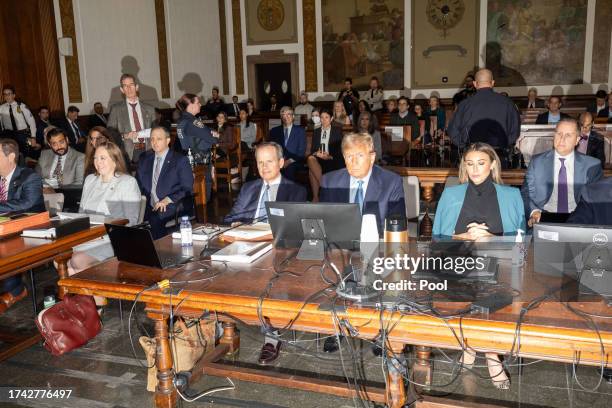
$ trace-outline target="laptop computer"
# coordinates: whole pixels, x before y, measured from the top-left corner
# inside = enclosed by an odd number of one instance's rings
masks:
[[[106,229],[109,236],[114,253],[118,260],[125,262],[162,269],[168,269],[188,262],[194,257],[187,257],[176,253],[161,251],[157,250],[151,234],[148,229],[139,228],[110,224],[105,224]]]

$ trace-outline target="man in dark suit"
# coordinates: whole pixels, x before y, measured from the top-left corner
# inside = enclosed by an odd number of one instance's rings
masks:
[[[232,103],[228,103],[225,107],[225,113],[226,111],[228,117],[239,117],[239,112],[241,111],[239,110],[243,108],[243,105],[239,103],[238,98],[235,94],[232,98]]]
[[[305,132],[302,127],[294,125],[294,115],[291,107],[285,106],[281,110],[280,114],[282,122],[282,126],[278,126],[271,129],[269,140],[274,142],[283,147],[284,166],[282,172],[285,177],[294,180],[298,170],[304,166],[306,143]]]
[[[50,111],[48,107],[44,105],[39,108],[38,115],[36,119],[36,139],[37,143],[41,146],[45,146],[46,142],[45,140],[44,131],[47,127],[52,126],[50,119]]]
[[[320,202],[356,203],[360,205],[362,214],[372,214],[376,215],[378,230],[379,234],[383,234],[386,216],[395,214],[406,215],[403,186],[401,176],[375,165],[376,157],[372,137],[365,133],[352,133],[344,136],[342,143],[342,153],[344,157],[346,168],[330,172],[324,175],[322,179],[320,197]]]
[[[571,118],[561,120],[557,125],[553,143],[554,149],[535,156],[530,162],[521,191],[529,219],[528,224],[531,227],[540,220],[542,212],[568,214],[574,210],[585,185],[600,180],[603,174],[601,164],[599,160],[574,151],[579,142],[580,131],[577,122]]]
[[[607,95],[606,91],[600,89],[596,92],[595,97],[595,101],[592,101],[587,108],[587,112],[592,113],[596,118],[599,112],[607,107]]]
[[[94,115],[91,115],[89,124],[90,128],[97,127],[95,126],[107,127],[108,120],[104,113],[104,108],[101,102],[96,102],[93,107],[94,111]]]
[[[408,98],[402,95],[397,101],[398,107],[398,111],[391,114],[389,125],[394,126],[400,126],[411,125],[411,139],[414,140],[419,137],[420,128],[417,116],[413,113],[409,111],[410,104]]]
[[[548,111],[542,113],[537,116],[536,120],[536,124],[554,124],[558,123],[561,119],[570,118],[570,116],[560,111],[562,105],[561,98],[558,96],[551,95],[548,100]]]
[[[267,222],[267,216],[264,202],[271,201],[300,202],[306,201],[307,195],[306,189],[281,175],[281,170],[284,163],[282,147],[275,142],[265,142],[257,145],[255,153],[258,171],[261,179],[250,181],[243,186],[237,199],[230,213],[224,218],[224,223],[229,223],[235,226],[241,223],[250,223],[256,221]],[[266,336],[258,361],[262,365],[270,365],[278,358],[281,343],[276,336]]]
[[[612,93],[611,91],[608,95],[608,102],[607,106],[603,109],[598,112],[597,116],[599,118],[608,118],[608,123],[612,123]]]
[[[85,148],[85,132],[81,130],[76,121],[78,117],[80,110],[75,106],[68,106],[66,117],[58,120],[57,124],[61,129],[65,130],[69,140],[71,146],[77,150],[77,151],[84,152]]]
[[[528,99],[527,100],[522,107],[524,109],[536,109],[543,108],[545,107],[545,103],[542,99],[537,97],[537,89],[535,88],[530,88],[527,95]]]
[[[0,213],[15,212],[38,212],[45,211],[42,189],[41,177],[29,168],[16,166],[19,154],[19,147],[16,141],[9,139],[0,139]],[[7,309],[17,301],[25,297],[27,292],[20,275],[0,281],[0,313]]]
[[[584,187],[580,200],[575,210],[570,216],[568,220],[569,223],[597,225],[612,225],[612,177],[607,177]]]
[[[192,197],[194,177],[188,158],[168,148],[171,140],[169,131],[163,127],[159,126],[152,129],[150,139],[152,150],[145,152],[139,160],[137,174],[137,180],[141,191],[147,200],[146,210],[144,219],[150,223],[153,239],[159,239],[167,234],[166,223],[174,218],[176,214],[181,215],[192,213],[193,207]]]
[[[593,115],[589,112],[583,112],[579,118],[579,123],[581,128],[580,139],[579,143],[576,147],[576,151],[598,159],[600,160],[602,167],[604,167],[606,161],[605,152],[604,139],[602,135],[592,130],[593,126]]]

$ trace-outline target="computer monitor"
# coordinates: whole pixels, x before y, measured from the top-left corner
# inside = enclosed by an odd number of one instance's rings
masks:
[[[555,276],[565,279],[574,279],[578,281],[581,293],[596,293],[607,298],[612,298],[612,226],[602,226],[569,224],[539,223],[534,226],[533,236],[534,242],[534,272]]]
[[[296,259],[305,260],[324,260],[325,245],[333,245],[340,248],[349,249],[359,249],[359,244],[361,229],[361,215],[358,204],[330,203],[266,202],[266,209],[274,240],[274,246],[284,248],[300,248]]]

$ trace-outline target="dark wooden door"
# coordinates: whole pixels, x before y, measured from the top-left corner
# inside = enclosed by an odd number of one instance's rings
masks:
[[[270,104],[270,97],[275,94],[279,108],[283,106],[293,106],[293,100],[291,82],[291,63],[264,63],[256,65],[257,91],[257,99],[261,105],[259,108],[263,110],[269,110]]]

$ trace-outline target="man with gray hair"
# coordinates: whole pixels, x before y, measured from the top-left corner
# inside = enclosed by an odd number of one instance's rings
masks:
[[[294,181],[296,174],[299,169],[304,167],[306,147],[306,141],[305,132],[303,128],[294,124],[294,114],[291,107],[285,106],[281,108],[280,114],[283,125],[271,128],[268,140],[274,142],[283,147],[283,155],[284,161],[282,173],[286,177]]]

